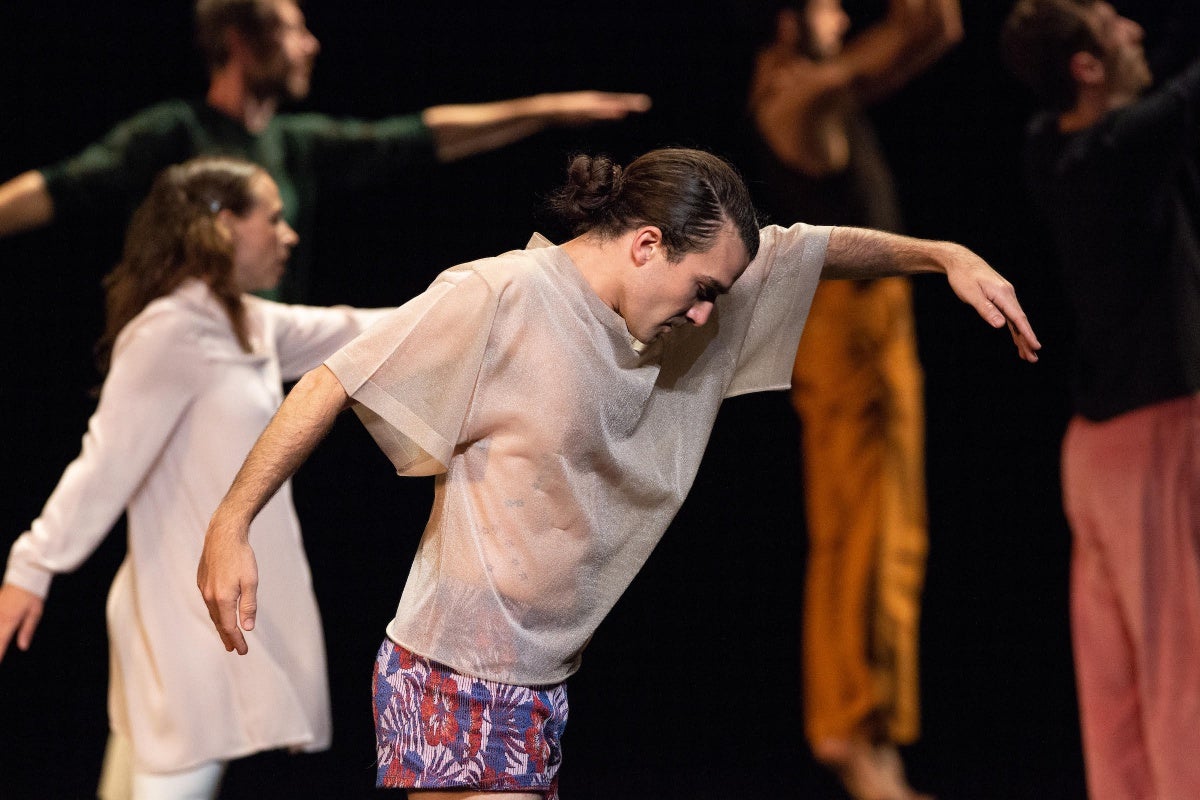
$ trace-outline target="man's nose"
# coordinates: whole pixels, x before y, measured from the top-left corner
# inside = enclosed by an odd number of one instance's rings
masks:
[[[688,310],[686,317],[693,325],[700,326],[704,325],[707,321],[715,305],[710,301],[698,301]]]

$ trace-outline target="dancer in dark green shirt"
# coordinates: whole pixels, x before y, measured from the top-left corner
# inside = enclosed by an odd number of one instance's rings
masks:
[[[23,173],[0,186],[0,237],[46,224],[54,220],[99,209],[123,209],[128,214],[162,168],[200,154],[224,154],[252,160],[267,169],[280,188],[287,219],[301,235],[302,246],[295,251],[279,295],[292,301],[304,301],[312,276],[312,231],[318,192],[327,189],[363,189],[395,182],[422,163],[445,162],[510,144],[550,126],[619,119],[650,107],[646,95],[587,91],[545,94],[481,104],[435,106],[418,113],[375,121],[339,120],[317,114],[278,114],[280,103],[306,97],[319,44],[294,0],[199,0],[196,7],[197,38],[210,71],[210,84],[204,100],[171,100],[148,108],[118,124],[99,141],[57,164]]]

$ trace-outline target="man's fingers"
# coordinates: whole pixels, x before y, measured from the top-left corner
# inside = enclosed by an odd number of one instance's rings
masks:
[[[257,606],[258,572],[253,552],[244,539],[234,536],[232,543],[209,530],[197,570],[197,584],[213,623],[226,650],[245,655],[248,649],[243,632],[253,629]]]
[[[1006,282],[1002,286],[990,293],[984,288],[982,302],[977,308],[978,312],[988,323],[997,328],[1007,326],[1022,359],[1032,363],[1038,361],[1037,350],[1041,349],[1041,344],[1018,301],[1011,285]]]
[[[649,110],[652,104],[651,98],[646,94],[630,93],[581,92],[559,95],[557,115],[561,121],[586,122],[592,120],[610,120],[621,119],[632,113],[641,113]]]
[[[1031,326],[1027,317],[1017,302],[1014,296],[1009,307],[1000,309],[1005,315],[1010,334],[1018,348],[1021,357],[1032,364],[1038,361],[1037,352],[1042,346]]]
[[[250,631],[254,629],[257,608],[256,595],[256,585],[251,584],[244,587],[239,604],[239,612],[242,630],[246,631]]]
[[[1037,338],[1027,317],[1015,295],[1015,291],[1009,285],[1008,290],[992,299],[995,304],[1004,315],[1012,329],[1024,339],[1035,349],[1040,349],[1041,345]]]
[[[628,93],[621,96],[628,109],[635,112],[644,112],[649,110],[652,105],[652,100],[649,95],[636,93]]]
[[[241,656],[246,653],[247,647],[244,637],[237,623],[238,616],[238,596],[228,599],[209,604],[210,616],[224,645],[227,652],[236,650]]]
[[[223,597],[217,597],[215,593],[201,589],[212,621],[227,652],[236,651],[242,656],[247,652],[247,644],[238,623],[240,615],[245,630],[252,630],[255,602],[256,586],[248,586],[240,585],[236,593]],[[245,611],[246,607],[250,609],[249,625],[245,623]],[[248,606],[246,598],[250,597]]]

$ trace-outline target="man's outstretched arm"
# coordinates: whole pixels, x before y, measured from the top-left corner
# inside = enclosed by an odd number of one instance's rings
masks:
[[[254,555],[248,541],[250,523],[281,486],[295,473],[332,426],[337,416],[350,402],[342,385],[328,368],[321,366],[307,373],[291,391],[270,423],[255,443],[225,496],[210,520],[197,573],[197,583],[226,650],[246,654],[247,647],[243,632],[254,629],[258,573]]]
[[[514,143],[551,126],[579,125],[608,120],[620,120],[631,114],[645,112],[650,108],[651,100],[646,94],[590,91],[551,93],[485,103],[435,106],[422,111],[422,119],[432,132],[438,159],[445,163]]]
[[[41,172],[33,170],[21,174],[0,185],[0,238],[42,226],[52,221],[54,214],[54,205]]]
[[[994,328],[1007,325],[1021,357],[1028,362],[1036,362],[1041,345],[1017,299],[1013,286],[976,254],[967,248],[951,242],[926,240],[860,228],[836,227],[831,234],[821,279],[857,279],[934,272],[946,275],[951,287],[959,298],[973,307]]]

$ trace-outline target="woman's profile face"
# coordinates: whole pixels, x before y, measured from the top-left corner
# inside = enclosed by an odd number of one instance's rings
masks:
[[[266,173],[258,172],[250,180],[250,190],[255,203],[242,217],[231,213],[225,218],[234,246],[234,282],[241,292],[256,292],[275,288],[281,279],[291,250],[298,241],[298,236],[283,217],[283,206],[276,184]]]

